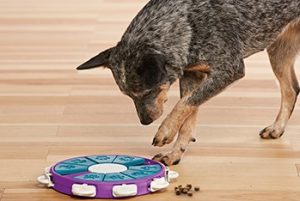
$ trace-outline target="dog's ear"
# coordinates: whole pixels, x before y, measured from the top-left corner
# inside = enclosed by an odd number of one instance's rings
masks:
[[[78,67],[77,66],[77,70],[83,70],[95,68],[102,66],[109,67],[109,58],[111,54],[115,47],[111,48],[110,48],[100,53],[96,56],[94,57],[82,64]]]
[[[160,54],[146,54],[142,59],[142,61],[140,65],[137,69],[137,73],[143,80],[147,88],[150,88],[160,83],[166,77],[167,73],[165,66],[166,65],[166,61],[164,56]]]

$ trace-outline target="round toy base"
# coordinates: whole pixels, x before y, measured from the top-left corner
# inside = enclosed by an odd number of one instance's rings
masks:
[[[96,198],[119,198],[135,196],[148,194],[167,187],[169,185],[165,177],[166,171],[165,166],[158,162],[146,158],[133,156],[119,155],[94,155],[92,156],[87,156],[74,158],[62,161],[50,168],[52,187],[59,192],[69,195]]]

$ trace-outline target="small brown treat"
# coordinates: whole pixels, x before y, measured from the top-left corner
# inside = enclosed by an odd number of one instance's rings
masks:
[[[194,186],[194,190],[198,192],[199,190],[200,192],[200,188],[196,186],[195,188]]]
[[[180,191],[176,191],[176,195],[179,195],[177,196],[181,195],[181,192]]]
[[[179,189],[182,188],[182,185],[179,185],[178,187]]]
[[[187,184],[186,187],[190,189],[192,189],[192,185],[191,184]]]
[[[188,193],[188,196],[192,197],[190,196],[193,196],[193,192],[192,191],[188,191],[187,195]]]
[[[188,193],[188,189],[184,188],[182,191],[183,194],[187,194]]]

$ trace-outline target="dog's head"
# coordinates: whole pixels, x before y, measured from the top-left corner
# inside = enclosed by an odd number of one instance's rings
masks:
[[[125,53],[120,53],[116,47],[104,51],[76,68],[82,70],[94,68],[102,66],[109,68],[112,72],[116,82],[122,92],[132,98],[134,102],[141,124],[147,125],[150,124],[161,116],[163,112],[163,105],[167,100],[167,92],[170,87],[170,83],[167,77],[167,72],[165,67],[166,63],[164,56],[160,54],[140,52],[135,55],[129,55]]]

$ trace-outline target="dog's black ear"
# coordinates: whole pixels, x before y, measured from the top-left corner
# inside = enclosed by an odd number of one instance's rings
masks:
[[[144,56],[140,65],[137,69],[137,73],[143,80],[147,88],[150,88],[160,83],[165,78],[167,74],[165,66],[166,62],[165,58],[163,55],[159,54],[148,54]]]
[[[77,70],[83,70],[95,68],[102,66],[109,67],[109,58],[111,54],[115,47],[111,48],[110,48],[100,53],[96,56],[92,58],[86,62],[82,64],[78,67],[77,66]]]

